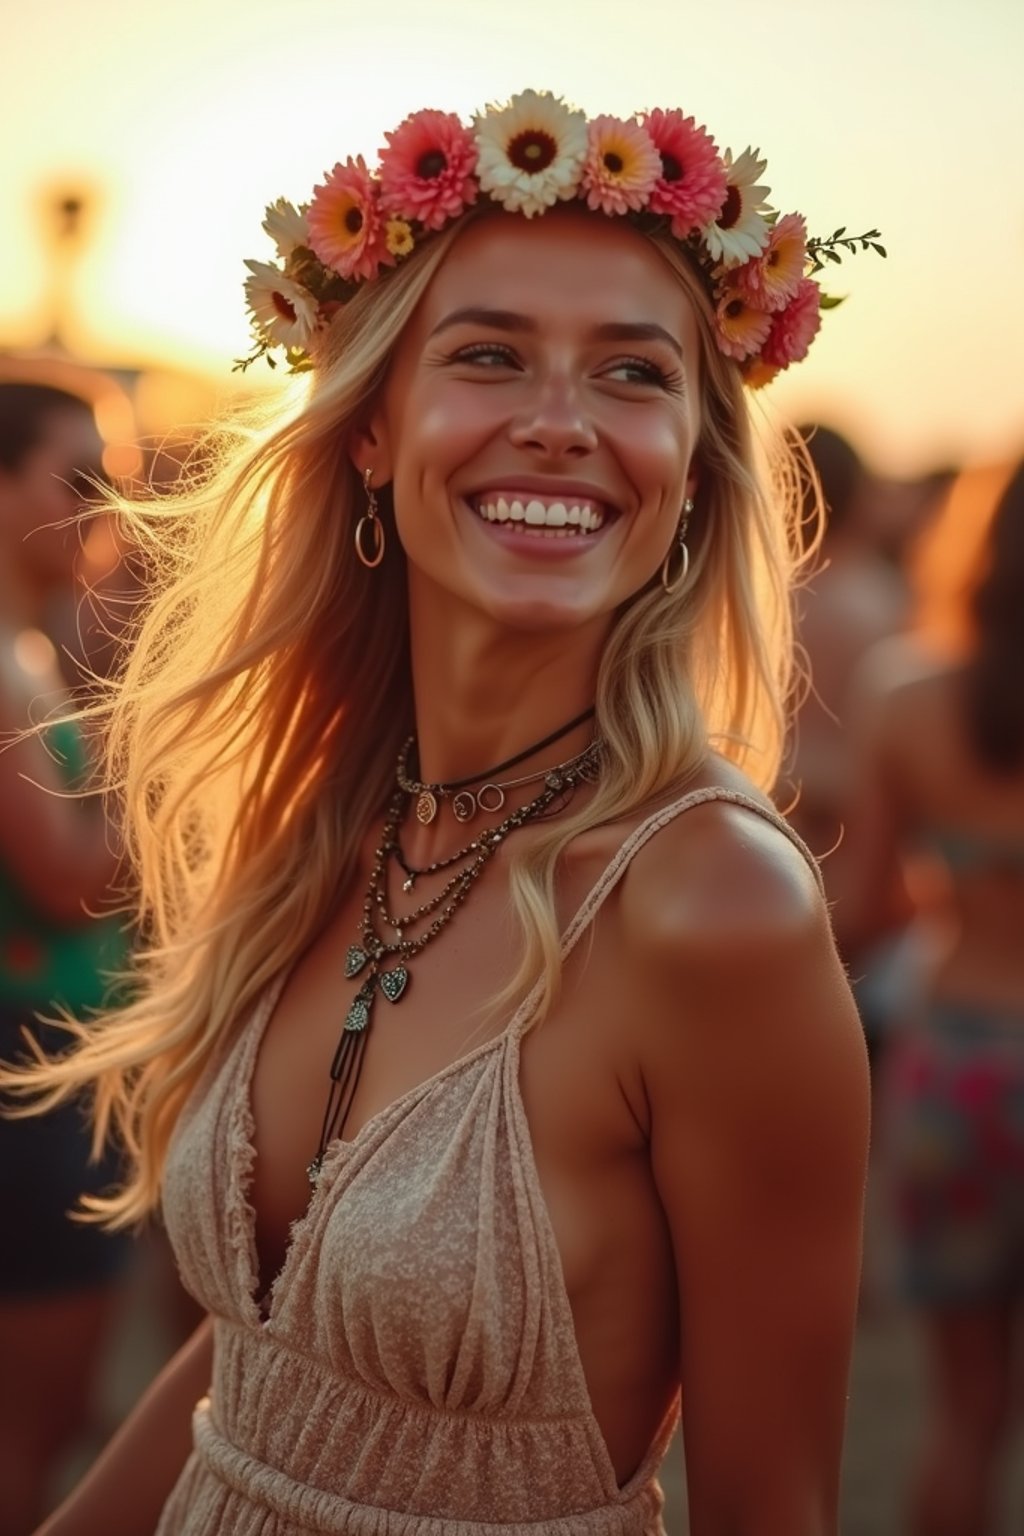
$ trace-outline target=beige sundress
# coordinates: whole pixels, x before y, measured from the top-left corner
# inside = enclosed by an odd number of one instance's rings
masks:
[[[163,1511],[157,1536],[662,1536],[662,1495],[655,1475],[678,1419],[677,1398],[632,1477],[621,1488],[590,1403],[556,1242],[538,1179],[519,1082],[520,1040],[537,1001],[530,995],[501,1035],[473,1050],[374,1116],[351,1142],[332,1142],[308,1209],[293,1228],[287,1254],[266,1306],[261,1309],[249,1183],[254,1157],[250,1083],[258,1047],[284,982],[281,976],[264,994],[236,1039],[195,1090],[177,1126],[166,1166],[164,1212],[184,1284],[214,1318],[213,1384],[194,1414],[194,1449]],[[563,934],[563,954],[571,950],[637,850],[677,815],[711,799],[738,802],[777,825],[807,852],[777,815],[731,790],[693,792],[645,820],[624,843]]]

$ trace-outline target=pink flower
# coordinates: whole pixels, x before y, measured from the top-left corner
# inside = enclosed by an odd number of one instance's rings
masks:
[[[380,151],[381,205],[384,211],[420,221],[427,229],[439,229],[449,220],[456,217],[475,201],[479,190],[474,174],[477,161],[477,149],[472,132],[462,125],[457,115],[426,109],[409,116],[395,131],[385,135],[389,145]]]
[[[770,331],[761,350],[762,360],[768,365],[780,370],[804,358],[821,326],[820,290],[816,282],[809,278],[803,278],[800,283],[795,296],[785,308],[771,317]]]
[[[750,358],[761,349],[772,328],[772,316],[751,305],[741,293],[729,285],[721,294],[716,309],[716,329],[719,348],[726,355],[741,362]]]
[[[672,218],[671,232],[678,239],[684,240],[695,230],[712,222],[722,210],[728,190],[726,169],[713,140],[704,128],[696,125],[693,117],[685,118],[680,110],[655,109],[642,119],[661,159],[661,174],[652,191],[649,203],[650,210]]]
[[[807,234],[805,221],[800,214],[789,214],[779,220],[771,227],[767,244],[760,255],[734,271],[731,278],[739,290],[762,309],[773,312],[783,309],[795,296],[803,278],[806,265]]]
[[[605,115],[593,119],[588,125],[588,146],[582,180],[588,206],[593,210],[617,216],[644,207],[661,170],[661,159],[646,129],[639,124]]]
[[[378,187],[370,175],[363,158],[359,156],[338,164],[314,190],[307,216],[310,246],[320,261],[346,279],[372,278],[385,265],[394,265],[395,258],[388,250],[380,213]]]

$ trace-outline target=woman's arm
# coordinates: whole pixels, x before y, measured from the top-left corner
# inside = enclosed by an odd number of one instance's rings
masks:
[[[679,1288],[682,1403],[692,1536],[835,1536],[848,1377],[857,1306],[869,1116],[866,1054],[859,1022],[813,877],[798,853],[777,830],[738,808],[712,804],[686,814],[630,881],[625,899],[631,947],[646,957],[640,1029],[642,1064],[651,1110],[652,1166],[673,1239]]]
[[[212,1321],[206,1319],[155,1380],[72,1495],[41,1526],[35,1536],[152,1536],[167,1498],[191,1450],[191,1414],[196,1403],[209,1389],[212,1360]]]

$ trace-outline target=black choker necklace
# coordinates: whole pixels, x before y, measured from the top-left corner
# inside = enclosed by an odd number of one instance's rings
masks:
[[[392,1004],[398,1004],[410,985],[410,962],[445,929],[506,837],[531,820],[538,819],[558,801],[565,801],[579,783],[596,780],[600,764],[600,744],[596,742],[568,763],[548,771],[543,789],[528,803],[511,812],[498,825],[482,830],[470,844],[422,874],[461,865],[445,882],[438,892],[411,912],[400,917],[391,911],[387,890],[387,873],[390,859],[399,854],[398,831],[407,803],[407,791],[399,786],[390,802],[365,894],[358,943],[348,947],[344,967],[345,979],[364,978],[347,1011],[331,1066],[331,1083],[317,1151],[307,1170],[311,1187],[316,1185],[328,1144],[342,1130],[358,1084],[365,1044],[379,992]],[[382,938],[376,926],[377,921],[397,935],[391,942]],[[422,922],[428,925],[414,938],[410,931]]]
[[[504,798],[501,788],[490,782],[500,774],[516,766],[562,739],[577,727],[593,717],[597,710],[592,706],[549,735],[499,764],[460,780],[433,784],[420,783],[408,773],[408,761],[416,740],[411,736],[403,748],[398,762],[397,777],[400,788],[407,794],[416,796],[415,815],[422,824],[429,824],[436,818],[439,801],[452,797],[454,814],[459,821],[469,821],[479,808],[495,813],[503,808]],[[491,804],[481,803],[476,795],[458,793],[480,784],[482,793],[492,790],[498,791]]]

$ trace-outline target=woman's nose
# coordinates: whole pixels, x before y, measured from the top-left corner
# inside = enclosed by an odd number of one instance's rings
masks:
[[[551,457],[584,456],[594,451],[598,444],[597,429],[573,380],[548,378],[539,386],[513,422],[510,431],[510,438],[515,446],[535,449]]]

